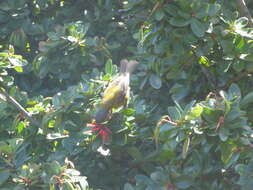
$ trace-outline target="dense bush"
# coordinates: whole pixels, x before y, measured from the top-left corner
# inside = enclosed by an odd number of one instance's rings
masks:
[[[131,190],[161,190],[182,189],[195,190],[210,189],[252,190],[253,185],[253,132],[252,124],[253,82],[252,78],[253,64],[253,35],[252,22],[241,1],[209,0],[85,0],[2,0],[0,4],[0,189],[5,190],[37,189],[64,190],[74,189]],[[131,96],[127,109],[114,109],[112,117],[106,124],[112,133],[109,140],[104,142],[96,129],[87,126],[91,121],[104,89],[107,85],[118,73],[118,63],[123,58],[139,60],[139,64],[131,79]],[[246,1],[249,8],[253,6]]]

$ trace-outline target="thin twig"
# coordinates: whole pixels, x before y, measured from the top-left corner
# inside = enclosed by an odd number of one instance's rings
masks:
[[[2,94],[6,99],[8,101],[14,105],[29,121],[34,125],[39,127],[39,122],[33,119],[31,114],[24,109],[26,108],[24,108],[12,97],[7,93],[4,90],[0,89],[0,94]]]
[[[241,15],[247,17],[249,22],[248,23],[249,26],[252,27],[253,27],[253,23],[251,15],[248,9],[244,0],[237,0],[238,8],[239,6],[239,11]]]

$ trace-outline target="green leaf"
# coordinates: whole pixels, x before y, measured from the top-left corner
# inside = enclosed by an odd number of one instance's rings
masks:
[[[238,19],[233,23],[232,27],[234,28],[234,32],[235,32],[240,35],[244,37],[251,38],[252,40],[253,36],[253,31],[250,29],[246,28],[246,27],[248,24],[248,18],[246,17],[242,17]]]
[[[241,49],[244,47],[245,43],[245,41],[243,37],[239,37],[239,39],[237,41],[236,45],[236,49],[240,50]]]
[[[229,113],[231,110],[231,104],[230,100],[229,102],[230,98],[226,92],[224,91],[220,91],[220,94],[223,99],[224,99],[225,103],[225,108],[224,112],[225,110],[225,115]]]
[[[18,72],[23,72],[23,67],[19,66],[15,66],[14,69]]]
[[[147,185],[152,183],[151,179],[144,175],[136,175],[135,178],[137,183],[147,184],[145,185]]]
[[[184,98],[189,94],[189,86],[187,86],[180,84],[177,83],[173,85],[170,90],[170,93],[172,93],[172,97],[173,101],[179,101]]]
[[[251,92],[250,92],[241,100],[240,105],[243,107],[248,105],[253,102],[253,91]]]
[[[179,17],[174,17],[170,19],[169,22],[172,26],[180,27],[184,27],[190,24],[190,20],[187,20],[183,18]]]
[[[196,19],[192,19],[191,22],[191,24],[190,24],[192,32],[198,37],[203,37],[206,31],[206,28],[204,24],[198,20]]]
[[[160,8],[158,8],[155,13],[155,19],[158,21],[162,20],[165,15],[163,10]]]
[[[5,109],[7,109],[8,108],[8,104],[6,102],[2,101],[2,100],[6,100],[5,99],[4,95],[3,98],[4,99],[0,99],[1,101],[0,102],[0,112],[4,113]],[[2,96],[0,96],[1,98],[2,98]]]
[[[146,76],[141,83],[139,89],[142,90],[143,90],[144,87],[148,80],[148,77]]]
[[[8,57],[8,58],[10,62],[13,66],[24,66],[28,63],[24,60],[13,57]]]
[[[181,115],[180,111],[177,107],[173,106],[169,106],[171,107],[168,107],[168,113],[169,117],[173,120],[172,121],[180,120],[181,119]]]
[[[225,128],[225,126],[220,126],[219,133],[218,132],[219,137],[221,140],[221,141],[225,142],[228,138],[229,134],[230,134],[228,129]]]
[[[3,170],[1,171],[0,172],[0,186],[4,184],[4,182],[6,182],[10,176],[11,174],[9,170]]]
[[[80,180],[78,180],[82,188],[83,190],[84,188],[84,190],[88,188],[88,186],[87,177],[83,176],[78,176],[78,179]]]
[[[194,107],[193,108],[191,111],[191,114],[195,117],[200,117],[203,111],[203,107],[200,105],[198,104]]]
[[[65,138],[69,136],[67,135],[63,135],[59,133],[50,133],[48,134],[47,135],[47,139],[51,140]]]
[[[239,58],[242,60],[252,62],[253,60],[253,54],[247,54],[249,53],[245,54],[240,54]],[[252,64],[251,62],[250,64]]]
[[[135,112],[135,110],[131,108],[128,108],[124,110],[123,113],[125,115],[130,116],[134,114]]]
[[[175,183],[177,188],[181,189],[185,189],[189,188],[192,184],[192,180],[188,177],[186,176],[182,176],[176,179],[177,182]]]
[[[21,134],[24,129],[26,126],[25,122],[21,121],[20,121],[16,127],[17,129],[18,134]]]
[[[29,144],[27,143],[22,143],[18,148],[17,152],[16,150],[15,159],[15,164],[18,168],[19,167],[22,165],[31,158],[31,154],[30,156],[27,152],[27,148]]]
[[[149,81],[152,87],[156,89],[160,89],[162,85],[162,81],[161,81],[160,77],[156,76],[158,75],[151,74],[150,79],[149,77]]]
[[[108,59],[105,66],[105,73],[108,74],[112,75],[113,73],[113,67],[112,60],[110,59]]]
[[[110,81],[112,77],[111,78],[111,74],[108,74],[108,73],[104,75],[102,79],[104,81]]]
[[[183,181],[176,183],[176,186],[180,189],[186,189],[191,186],[191,183],[187,181]]]
[[[223,142],[223,144],[222,142],[220,146],[221,148],[221,158],[224,163],[224,164],[228,164],[228,163],[232,157],[232,156],[234,152],[237,148],[235,147],[237,146],[230,142]]]
[[[238,98],[236,99],[241,98],[241,91],[238,85],[233,83],[229,88],[228,92],[232,99],[233,98]]]
[[[238,182],[239,186],[240,184],[243,190],[251,190],[253,185],[252,175],[253,171],[253,160],[251,159],[247,165],[243,165],[241,164],[236,166],[236,169],[239,174],[240,174],[240,178]]]
[[[209,4],[208,9],[208,15],[211,16],[211,17],[216,15],[221,8],[221,5],[216,3],[214,4]]]
[[[125,185],[124,183],[124,190],[134,190],[134,188],[130,183],[126,183]]]
[[[155,190],[160,189],[160,185],[155,183],[150,183],[152,184],[149,184],[147,188],[144,190],[152,190],[157,189]]]
[[[240,119],[241,119],[245,116],[245,112],[243,111],[241,111],[237,109],[232,109],[231,112],[229,112],[226,116],[226,122],[231,122],[233,123],[228,125],[230,126],[236,123],[237,125],[240,121]],[[238,121],[233,121],[236,119]]]
[[[233,63],[232,68],[237,72],[241,72],[245,67],[246,63],[238,60],[237,60]]]
[[[9,57],[9,54],[6,52],[0,52],[0,57],[7,58]]]
[[[72,176],[79,176],[80,174],[80,172],[78,170],[74,169],[67,169],[66,168],[65,173]]]
[[[245,174],[246,166],[247,165],[241,164],[237,164],[235,167],[235,171],[241,175],[243,175],[244,172]]]
[[[194,106],[196,102],[197,101],[193,100],[192,101],[188,103],[185,107],[183,111],[184,114],[186,114],[190,111],[193,110],[193,106]]]
[[[203,56],[202,55],[199,59],[199,64],[203,65],[207,67],[209,67],[210,66],[208,58],[207,58]]]
[[[78,39],[72,36],[68,36],[67,39],[69,41],[73,43],[77,43],[78,41]]]
[[[235,21],[235,26],[238,28],[242,28],[247,26],[248,24],[248,18],[246,17],[242,17],[238,19]]]
[[[178,7],[174,6],[176,5],[169,4],[165,4],[164,6],[164,10],[169,14],[172,16],[178,15],[177,14]]]
[[[3,12],[1,10],[0,15],[0,23],[8,21],[10,18],[8,14],[9,13]]]
[[[161,171],[158,171],[151,173],[150,177],[153,181],[158,182],[160,182],[162,180],[166,180],[166,176],[164,176],[164,175]]]
[[[7,154],[11,154],[13,152],[13,148],[5,142],[1,141],[0,142],[0,149],[2,153]]]
[[[175,129],[175,125],[174,127],[172,124],[165,122],[167,123],[162,123],[164,124],[160,125],[160,131],[158,132],[163,133],[164,133],[171,130]]]
[[[131,155],[133,159],[140,160],[144,159],[143,158],[140,151],[139,152],[138,148],[134,147],[129,147],[127,150],[127,152]]]
[[[62,185],[62,190],[75,190],[76,189],[70,181],[71,180],[65,180],[65,181]]]
[[[61,166],[58,161],[52,160],[54,161],[45,164],[47,173],[50,175],[56,175],[60,174],[60,173],[62,170]]]

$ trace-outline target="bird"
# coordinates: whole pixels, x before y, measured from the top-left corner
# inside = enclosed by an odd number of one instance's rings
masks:
[[[104,91],[101,102],[99,103],[94,117],[95,123],[102,123],[108,120],[109,120],[111,113],[113,108],[118,108],[122,106],[126,107],[128,102],[130,90],[129,84],[130,82],[130,74],[133,72],[135,68],[138,63],[136,60],[131,60],[129,61],[125,59],[124,59],[120,61],[120,75],[110,82],[108,86]]]

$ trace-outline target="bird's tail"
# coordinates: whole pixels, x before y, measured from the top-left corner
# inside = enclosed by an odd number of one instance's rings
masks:
[[[95,119],[96,123],[102,123],[107,120],[108,116],[109,118],[110,109],[108,108],[103,107],[99,107],[97,110],[97,111],[95,115]]]
[[[128,73],[132,73],[134,71],[135,67],[138,63],[138,62],[134,60],[128,61],[126,59],[122,59],[124,60],[121,60],[120,65],[120,72],[121,74]]]

